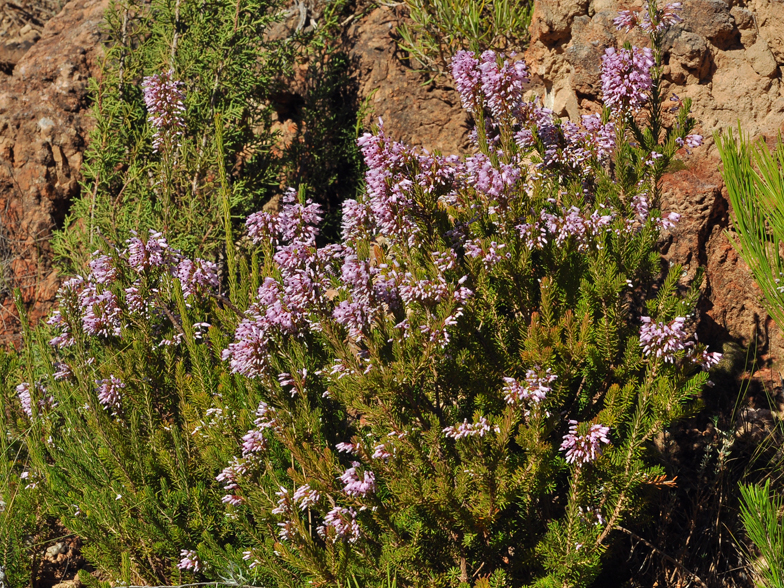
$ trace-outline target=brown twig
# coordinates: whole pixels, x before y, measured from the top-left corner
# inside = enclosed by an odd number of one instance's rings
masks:
[[[218,294],[211,293],[210,295],[217,300],[221,302],[238,315],[245,320],[247,318],[246,314],[238,308],[226,297],[222,295]],[[133,588],[132,586],[128,588]]]
[[[616,529],[629,535],[634,539],[642,543],[665,560],[671,563],[691,578],[698,584],[704,588],[708,588],[708,585],[698,576],[675,559],[635,533],[621,526],[615,526]]]

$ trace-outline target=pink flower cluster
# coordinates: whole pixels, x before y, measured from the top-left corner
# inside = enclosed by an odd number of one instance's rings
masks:
[[[178,141],[185,129],[184,115],[185,109],[183,102],[185,98],[183,90],[183,83],[174,79],[174,70],[152,75],[144,78],[142,84],[143,96],[148,113],[148,119],[153,128],[153,150],[159,152],[165,141]]]
[[[279,491],[275,493],[278,498],[277,506],[271,510],[271,514],[282,516],[284,520],[277,524],[279,528],[279,537],[283,540],[290,540],[295,533],[296,529],[294,522],[292,518],[294,510],[297,506],[301,510],[305,510],[317,504],[320,499],[320,495],[318,491],[312,489],[306,484],[296,489],[292,497],[287,488],[281,486]]]
[[[16,393],[21,405],[22,409],[28,418],[32,418],[32,407],[31,384],[24,382],[16,386]],[[57,404],[52,396],[47,396],[47,390],[42,384],[36,383],[35,387],[41,398],[38,403],[38,408],[42,410],[46,408],[55,408]]]
[[[518,404],[524,402],[539,403],[543,401],[552,390],[551,384],[557,380],[557,376],[548,368],[544,371],[538,368],[527,370],[524,385],[513,378],[505,377],[503,390],[505,399],[508,404]]]
[[[351,543],[355,543],[361,536],[359,525],[356,520],[357,514],[355,510],[351,508],[334,507],[324,518],[323,524],[317,527],[317,533],[325,540],[335,543],[342,540]]]
[[[98,399],[101,405],[106,409],[111,409],[118,410],[121,406],[122,395],[121,392],[125,387],[124,383],[113,375],[110,375],[108,379],[97,380],[96,382]]]
[[[126,242],[127,248],[113,257],[95,252],[89,264],[90,271],[87,277],[77,276],[63,283],[58,292],[59,309],[54,312],[46,322],[60,332],[49,341],[51,345],[58,348],[64,348],[75,344],[74,333],[80,331],[89,336],[107,338],[121,336],[124,315],[137,313],[149,316],[155,307],[154,295],[160,291],[156,288],[148,288],[147,296],[143,295],[141,278],[125,289],[117,289],[115,285],[123,264],[132,271],[126,274],[143,274],[151,277],[154,271],[156,277],[166,276],[179,279],[186,298],[203,295],[217,290],[219,286],[217,267],[214,263],[200,259],[192,260],[184,257],[180,252],[169,247],[166,239],[162,234],[151,230],[145,242],[136,233]],[[197,323],[198,334],[207,323]]]
[[[336,449],[341,453],[346,453],[355,455],[359,452],[359,447],[351,443],[341,442],[336,445]]]
[[[181,558],[180,562],[177,564],[179,569],[196,572],[200,572],[203,568],[202,563],[197,553],[192,550],[181,550],[180,554]]]
[[[510,198],[521,177],[521,166],[514,164],[508,164],[501,162],[494,164],[487,155],[480,153],[467,158],[465,166],[467,182],[479,192],[494,200],[505,202]]]
[[[242,439],[242,456],[247,457],[252,454],[260,453],[266,449],[267,445],[267,441],[264,435],[264,431],[269,429],[274,430],[278,430],[278,423],[275,417],[275,409],[269,406],[262,400],[256,412],[256,418],[254,422],[255,427],[246,433]]]
[[[22,408],[28,418],[32,418],[32,403],[30,391],[30,384],[26,382],[16,385],[16,392]]]
[[[54,366],[55,370],[53,374],[54,380],[58,381],[62,380],[66,380],[73,377],[73,372],[71,368],[67,363],[61,362],[56,362]]]
[[[298,504],[301,510],[305,510],[317,504],[320,498],[319,492],[310,488],[309,484],[305,484],[296,489],[293,496],[294,503]]]
[[[187,298],[206,292],[217,291],[220,285],[217,273],[217,266],[215,263],[201,259],[192,260],[184,257],[178,264],[173,273],[180,281],[184,296]]]
[[[503,260],[512,258],[509,252],[502,253],[502,250],[506,248],[506,244],[500,244],[495,241],[491,241],[484,247],[481,239],[474,239],[466,242],[464,246],[468,257],[481,259],[486,270],[489,271],[498,263]]]
[[[492,431],[499,432],[498,426],[493,427],[484,416],[480,416],[477,422],[473,423],[468,423],[467,419],[457,425],[444,428],[442,432],[448,437],[457,440],[477,435],[483,437]]]
[[[645,355],[652,355],[658,358],[663,358],[665,362],[674,363],[676,353],[690,346],[688,334],[684,330],[686,317],[677,317],[668,323],[662,322],[653,322],[650,317],[641,317],[642,325],[640,331],[640,344]]]
[[[349,496],[359,497],[360,496],[365,496],[370,493],[375,493],[376,490],[375,475],[372,471],[364,471],[361,480],[355,468],[360,466],[360,462],[352,462],[352,467],[348,468],[339,478],[344,485],[343,492]]]
[[[296,191],[292,188],[288,188],[285,192],[283,199],[285,205],[279,214],[261,211],[251,215],[245,220],[249,235],[255,244],[267,241],[275,245],[281,242],[300,242],[311,246],[315,244],[315,240],[318,235],[318,225],[323,219],[320,205],[309,199],[303,204],[299,203]]]
[[[614,20],[617,29],[622,30],[631,31],[634,27],[638,26],[645,32],[649,34],[660,34],[664,32],[672,26],[682,21],[679,13],[683,5],[679,2],[666,4],[663,9],[656,8],[656,0],[647,0],[644,4],[641,12],[637,12],[629,10],[620,11],[618,15]],[[653,12],[653,19],[650,17]]]
[[[368,170],[365,175],[366,189],[366,204],[358,204],[352,200],[343,204],[343,219],[344,241],[349,243],[362,234],[380,234],[391,241],[407,243],[412,246],[418,241],[419,229],[416,219],[418,211],[414,196],[417,190],[444,197],[452,194],[458,183],[462,168],[457,157],[436,156],[426,152],[419,152],[401,143],[390,140],[386,135],[380,121],[378,134],[364,134],[358,141]]]
[[[684,329],[686,317],[678,317],[669,322],[653,322],[650,317],[641,317],[642,325],[640,331],[640,344],[643,348],[643,353],[647,356],[653,356],[657,358],[663,358],[666,363],[675,363],[677,352],[686,350],[685,357],[699,365],[706,371],[716,365],[722,359],[722,354],[717,352],[709,352],[705,349],[697,346],[694,341],[690,340]]]
[[[216,481],[224,483],[224,490],[231,491],[239,490],[239,479],[248,472],[248,467],[245,461],[242,461],[234,457],[229,465],[216,477]],[[223,496],[222,502],[233,506],[237,506],[244,503],[244,499],[240,496],[236,494],[228,494]]]
[[[569,432],[564,438],[560,448],[562,451],[566,451],[566,459],[567,463],[574,463],[579,466],[590,462],[596,459],[602,453],[601,445],[611,443],[608,437],[609,433],[609,428],[598,424],[591,424],[589,427],[587,423],[580,425],[576,420],[569,420],[570,425]],[[583,430],[578,434],[578,428]]]
[[[452,58],[452,74],[464,108],[471,113],[486,109],[498,120],[516,111],[522,99],[523,92],[529,79],[527,67],[523,60],[510,61],[488,49],[477,59],[474,53],[469,51],[460,51]]]
[[[647,102],[652,85],[651,69],[654,64],[652,51],[648,48],[616,49],[611,47],[606,50],[602,58],[602,87],[604,104],[612,109],[616,115],[621,116],[627,112],[636,112]]]
[[[271,345],[277,336],[297,334],[302,327],[319,328],[318,319],[311,321],[310,317],[327,305],[326,292],[331,286],[330,277],[335,273],[334,264],[345,253],[342,245],[329,245],[320,249],[314,244],[319,229],[311,224],[320,221],[320,206],[309,201],[302,205],[297,200],[296,193],[290,190],[284,196],[283,211],[277,216],[254,216],[248,226],[255,241],[267,238],[274,242],[281,240],[275,249],[274,260],[281,273],[281,282],[267,276],[258,291],[256,299],[235,331],[235,340],[223,352],[223,359],[230,362],[232,372],[255,378],[266,372]]]
[[[170,267],[174,262],[175,257],[162,233],[150,230],[147,241],[142,240],[134,230],[133,235],[127,242],[127,261],[131,268],[138,273],[142,273],[157,268],[161,268]]]
[[[594,211],[589,215],[575,206],[556,214],[552,214],[543,209],[540,218],[532,222],[520,224],[516,227],[521,237],[525,240],[526,246],[532,249],[538,249],[547,244],[549,235],[557,246],[561,247],[570,239],[576,241],[579,252],[587,250],[594,238],[610,228],[615,215],[614,211],[603,207]]]

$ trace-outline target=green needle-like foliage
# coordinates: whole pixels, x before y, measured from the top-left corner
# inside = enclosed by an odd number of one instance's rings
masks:
[[[784,500],[771,490],[770,479],[762,486],[749,486],[741,485],[741,518],[747,533],[759,553],[750,555],[753,567],[759,578],[756,585],[760,588],[784,588]]]
[[[479,52],[486,50],[505,51],[522,50],[527,44],[533,4],[531,0],[405,0],[409,12],[410,22],[403,23],[398,29],[400,48],[407,52],[414,66],[436,74],[445,74],[452,56],[458,51],[464,49]]]
[[[762,291],[767,310],[779,325],[784,325],[784,293],[781,282],[783,270],[781,245],[784,238],[784,148],[780,138],[772,151],[762,139],[755,143],[750,143],[739,128],[737,137],[730,131],[716,137],[723,164],[723,175],[733,212],[734,245],[752,272],[755,280]]]

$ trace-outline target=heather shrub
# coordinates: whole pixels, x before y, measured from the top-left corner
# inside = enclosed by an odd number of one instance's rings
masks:
[[[104,230],[84,271],[64,284],[48,327],[29,332],[14,409],[30,429],[28,449],[49,509],[89,544],[87,555],[107,576],[129,583],[199,580],[252,585],[366,585],[394,581],[410,586],[590,586],[616,529],[642,509],[645,485],[658,485],[664,472],[649,455],[652,438],[688,410],[719,357],[694,340],[689,329],[700,284],[680,285],[681,267],[662,268],[656,245],[659,232],[678,221],[678,215],[657,210],[660,177],[681,148],[698,146],[687,100],[675,105],[675,126],[664,128],[662,112],[669,105],[658,92],[661,38],[675,12],[648,7],[651,48],[610,48],[603,61],[604,111],[575,122],[559,120],[536,100],[525,101],[526,64],[493,52],[457,52],[450,64],[464,107],[475,117],[474,152],[466,157],[435,155],[394,142],[379,128],[359,140],[367,170],[363,194],[343,204],[341,242],[324,245],[318,233],[324,210],[303,189],[286,191],[281,210],[249,215],[241,235],[234,225],[236,179],[227,172],[222,121],[215,126],[216,193],[226,257],[209,260],[180,245],[168,225],[118,238]],[[154,118],[145,139],[182,132],[182,145],[190,131]],[[637,25],[623,13],[618,26]]]
[[[92,112],[95,123],[85,155],[83,195],[72,205],[66,223],[70,230],[59,232],[53,245],[60,267],[77,273],[104,238],[121,243],[133,230],[145,232],[150,227],[164,229],[182,249],[214,257],[223,244],[222,212],[215,203],[222,187],[219,170],[228,165],[232,176],[231,199],[235,210],[257,205],[275,192],[279,169],[269,156],[272,142],[270,96],[277,77],[290,65],[293,43],[266,40],[265,31],[277,19],[278,0],[256,0],[195,2],[186,0],[142,2],[119,0],[112,3],[106,14],[107,42],[101,75],[91,81],[94,104]],[[223,152],[219,156],[215,118],[221,117]]]
[[[24,440],[26,425],[20,420],[21,430],[16,427],[16,423],[9,411],[2,410],[0,414],[0,429],[3,433],[0,437],[0,478],[0,586],[21,586],[29,581],[31,564],[26,543],[35,530],[37,503],[37,493],[35,488],[25,488],[29,483],[25,480],[29,475],[29,469],[25,477],[25,467],[29,462],[25,449]],[[7,406],[7,399],[12,397],[15,363],[14,358],[0,351],[0,396],[4,397],[3,407]]]

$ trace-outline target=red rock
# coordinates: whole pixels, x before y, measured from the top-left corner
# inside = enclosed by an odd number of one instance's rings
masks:
[[[100,29],[108,0],[72,0],[59,15],[47,22],[37,43],[18,61],[11,76],[5,77],[0,85],[0,207],[4,236],[9,244],[4,256],[6,260],[14,260],[7,267],[4,278],[6,291],[0,295],[0,342],[10,343],[16,340],[20,326],[7,290],[18,287],[33,323],[46,314],[54,301],[57,279],[52,266],[50,240],[53,228],[62,221],[69,203],[79,192],[79,171],[90,121],[87,115],[88,103],[87,80],[99,71],[97,59],[101,52]]]

